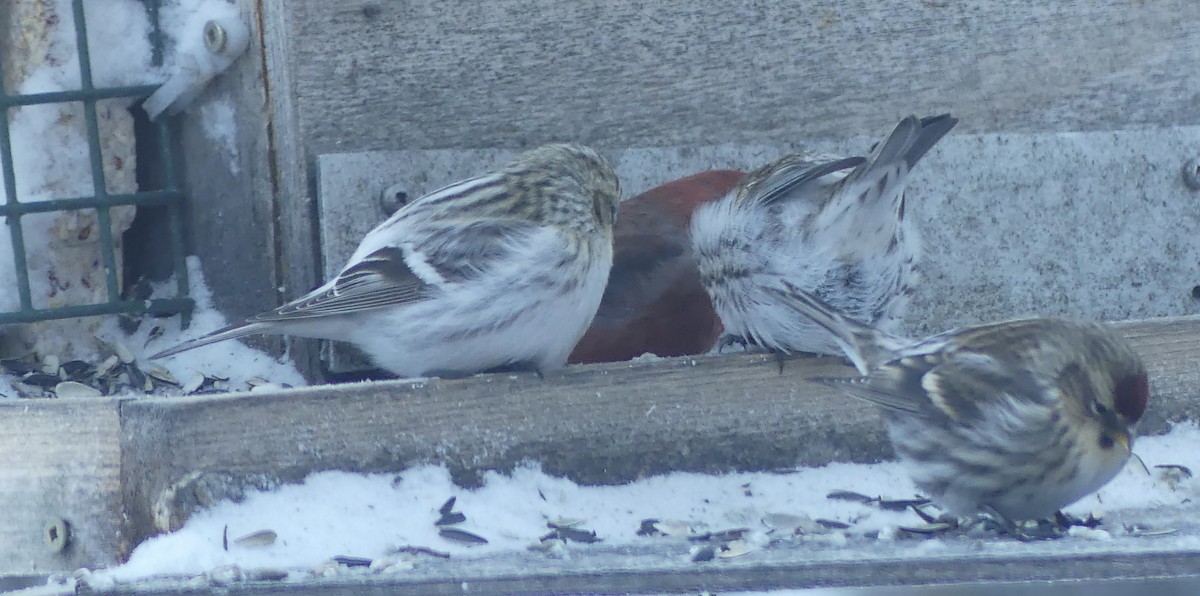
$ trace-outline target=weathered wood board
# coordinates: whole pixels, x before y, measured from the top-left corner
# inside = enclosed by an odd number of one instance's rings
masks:
[[[359,573],[300,583],[246,582],[221,587],[224,594],[339,595],[371,595],[454,596],[466,593],[487,596],[522,596],[532,594],[710,594],[741,593],[795,595],[789,590],[854,586],[867,587],[844,592],[818,593],[822,596],[1022,596],[1160,594],[1194,594],[1200,581],[1193,574],[1200,561],[1200,553],[1153,550],[1133,554],[1095,543],[1081,552],[1063,552],[1052,544],[1023,544],[1019,551],[1000,555],[954,556],[910,547],[902,554],[855,559],[833,556],[805,558],[812,551],[780,545],[743,558],[697,563],[688,561],[686,544],[610,550],[600,545],[590,545],[577,556],[551,560],[542,555],[520,554],[483,561],[429,561],[406,573],[384,576]],[[147,580],[120,588],[119,594],[160,594],[193,593],[200,588],[194,580]]]
[[[46,573],[72,570],[85,565],[114,564],[129,546],[120,495],[121,481],[119,401],[110,399],[21,400],[0,398],[0,502],[4,502],[4,511],[0,518],[0,573]],[[70,527],[64,549],[51,548],[46,536],[48,528],[59,519]]]
[[[236,0],[251,31],[251,48],[228,69],[212,80],[190,107],[172,120],[177,173],[189,197],[184,218],[188,246],[194,254],[201,255],[206,284],[213,293],[215,304],[231,319],[246,317],[276,307],[281,301],[280,284],[285,262],[311,262],[311,255],[301,259],[281,254],[278,210],[298,208],[292,201],[281,202],[276,195],[276,165],[272,159],[272,144],[282,140],[273,137],[267,69],[260,40],[263,34],[258,0]],[[251,338],[251,342],[281,353],[283,339],[273,336]],[[161,170],[161,164],[148,164],[154,172]]]
[[[1043,133],[1200,125],[1200,77],[1190,76],[1200,44],[1190,25],[1200,21],[1200,4],[1189,0],[1059,2],[1052,6],[1033,0],[982,2],[851,1],[726,3],[714,1],[657,3],[623,0],[601,3],[528,0],[421,2],[265,0],[263,12],[279,247],[286,296],[298,296],[322,282],[315,231],[316,159],[320,154],[385,150],[519,149],[550,141],[573,140],[613,150],[635,147],[703,148],[717,144],[778,145],[882,132],[904,114],[950,111],[962,119],[958,133]],[[1080,164],[1034,151],[1017,164],[1038,166],[1032,185],[1051,175],[1070,190]],[[408,171],[444,182],[479,171],[477,165],[464,161],[462,168]],[[1119,313],[1109,317],[1184,315],[1176,289],[1152,291],[1160,300],[1175,300],[1172,311]],[[986,167],[995,156],[975,152],[947,164]],[[1152,164],[1174,174],[1191,155],[1186,152]],[[1061,277],[1069,284],[1089,278],[1066,270]],[[976,191],[1000,179],[981,175]],[[1146,300],[1152,290],[1126,291]],[[996,200],[1024,208],[1001,193]],[[998,168],[1004,181],[1017,172]],[[996,289],[979,279],[981,289]]]
[[[473,485],[483,470],[507,470],[523,460],[540,461],[544,470],[586,483],[615,483],[674,470],[706,472],[777,469],[839,461],[877,461],[891,455],[876,409],[803,380],[810,376],[849,374],[850,369],[834,358],[789,359],[781,373],[774,356],[744,354],[568,367],[541,380],[532,375],[485,375],[459,380],[401,380],[312,387],[276,393],[180,398],[130,398],[0,401],[0,448],[12,461],[0,473],[0,495],[10,501],[10,515],[0,516],[0,573],[47,572],[115,562],[169,519],[178,524],[196,503],[231,495],[262,478],[293,482],[317,470],[397,471],[423,461],[447,464],[460,484]],[[1164,432],[1172,421],[1200,420],[1200,375],[1193,363],[1200,350],[1200,317],[1120,323],[1149,365],[1154,400],[1139,429],[1144,435]],[[67,519],[75,529],[65,555],[51,555],[39,542],[47,517]],[[165,492],[181,486],[197,492],[180,504],[160,500]]]
[[[1028,315],[1048,315],[1104,320],[1200,314],[1200,300],[1192,294],[1200,279],[1200,243],[1193,241],[1200,224],[1200,193],[1185,186],[1181,174],[1184,163],[1200,149],[1200,125],[1162,129],[1036,134],[952,134],[937,145],[914,171],[907,212],[917,216],[926,249],[921,264],[923,275],[905,324],[913,333],[926,334],[976,322]],[[336,274],[364,234],[384,218],[378,199],[381,191],[397,183],[414,198],[453,181],[475,175],[512,157],[511,150],[430,150],[320,155],[317,160],[320,215],[326,279]],[[628,197],[671,179],[714,168],[752,169],[788,152],[805,149],[862,155],[887,129],[874,136],[812,142],[807,145],[735,145],[630,149],[610,151]],[[355,367],[341,348],[332,352],[328,368],[339,373]]]

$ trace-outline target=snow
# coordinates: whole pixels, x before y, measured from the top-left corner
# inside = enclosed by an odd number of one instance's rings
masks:
[[[226,95],[222,97],[206,103],[199,108],[205,136],[215,144],[222,152],[227,161],[227,165],[231,173],[236,175],[240,172],[239,159],[239,153],[236,142],[236,135],[235,108],[232,99]]]
[[[764,552],[778,547],[767,544],[778,538],[762,521],[770,514],[787,514],[851,524],[851,528],[790,539],[823,556],[855,559],[885,552],[910,556],[935,556],[1034,548],[1024,543],[990,534],[915,540],[900,536],[899,527],[923,524],[912,511],[886,511],[872,505],[826,498],[838,489],[891,498],[910,498],[915,492],[899,462],[866,465],[837,463],[817,468],[798,468],[794,473],[668,474],[617,486],[584,486],[543,473],[532,463],[507,474],[488,472],[480,489],[456,488],[444,467],[424,464],[397,474],[315,473],[299,484],[251,494],[241,503],[224,502],[193,515],[179,531],[151,538],[136,548],[126,565],[95,572],[93,582],[120,583],[158,576],[195,576],[223,568],[290,570],[292,579],[320,576],[338,568],[330,558],[345,555],[395,562],[401,547],[425,547],[449,554],[462,570],[463,562],[518,555],[525,561],[611,551],[615,548],[674,544],[680,561],[690,552],[681,537],[642,537],[636,533],[645,518],[677,522],[695,534],[738,528],[753,529],[747,541]],[[1156,465],[1177,464],[1200,470],[1200,428],[1181,423],[1167,435],[1141,438],[1136,445],[1137,458],[1103,490],[1072,505],[1067,511],[1080,516],[1102,511],[1105,522],[1101,529],[1081,532],[1053,542],[1054,549],[1093,548],[1099,544],[1192,548],[1200,546],[1200,530],[1150,538],[1128,535],[1121,524],[1152,520],[1160,525],[1185,514],[1194,517],[1194,508],[1185,506],[1200,497],[1200,482],[1193,478],[1170,481]],[[529,551],[552,523],[577,523],[579,529],[595,532],[602,542],[595,544],[570,543],[552,554]],[[468,517],[459,527],[488,539],[486,545],[467,545],[438,536],[439,508],[453,495],[454,509]],[[237,543],[236,538],[267,529],[279,536],[273,544],[254,546]],[[409,561],[391,570],[402,573],[415,564]]]
[[[290,361],[278,359],[238,341],[228,341],[215,348],[193,350],[151,362],[156,366],[164,368],[176,379],[184,381],[198,374],[227,379],[230,390],[249,389],[248,383],[255,379],[265,380],[277,388],[283,386],[303,386],[307,382]],[[214,306],[211,290],[206,286],[199,258],[191,255],[187,260],[191,297],[196,303],[191,323],[187,329],[182,329],[180,317],[164,319],[146,319],[131,335],[122,331],[115,317],[107,319],[98,332],[98,337],[111,343],[120,342],[132,352],[139,363],[150,367],[150,362],[145,357],[230,323]],[[156,286],[152,297],[174,296],[176,282],[168,281]]]

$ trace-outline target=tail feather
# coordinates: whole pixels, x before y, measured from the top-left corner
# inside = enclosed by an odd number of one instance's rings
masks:
[[[958,119],[948,114],[927,117],[920,119],[920,131],[904,153],[904,158],[910,170],[920,159],[958,123]]]
[[[857,174],[855,178],[867,179],[872,178],[879,173],[882,168],[889,168],[901,160],[908,161],[906,157],[909,150],[920,137],[921,131],[921,124],[916,117],[910,115],[900,121],[882,143],[873,148],[866,164]]]
[[[238,338],[266,331],[266,325],[259,322],[244,322],[224,327],[195,339],[187,341],[152,355],[149,359],[159,359],[173,355],[196,348],[225,340]]]
[[[828,332],[831,337],[859,372],[864,375],[890,359],[895,349],[907,343],[903,339],[892,336],[842,315],[838,310],[816,297],[785,282],[787,290],[773,290],[800,315],[810,320]]]
[[[958,120],[948,113],[919,119],[911,115],[903,119],[882,142],[873,147],[867,163],[853,178],[858,179],[871,179],[884,174],[901,161],[906,165],[905,172],[910,171],[920,159],[924,157],[935,144],[957,125]]]

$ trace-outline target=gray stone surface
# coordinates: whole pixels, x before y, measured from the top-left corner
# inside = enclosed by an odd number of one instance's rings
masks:
[[[978,134],[950,134],[918,165],[910,190],[910,212],[919,217],[925,246],[924,275],[907,322],[913,333],[929,333],[965,324],[1024,315],[1046,315],[1111,320],[1193,314],[1200,312],[1200,302],[1191,296],[1192,288],[1200,283],[1200,244],[1194,241],[1200,225],[1200,193],[1184,186],[1181,167],[1200,149],[1200,126],[1103,132]],[[501,163],[515,152],[508,150],[430,150],[321,155],[317,161],[325,277],[336,274],[363,234],[385,217],[376,200],[381,190],[399,183],[413,198]],[[628,197],[663,182],[710,168],[752,168],[786,152],[801,149],[842,152],[865,152],[876,135],[803,145],[726,145],[610,151]],[[335,351],[333,369],[344,370],[353,364],[339,361]]]

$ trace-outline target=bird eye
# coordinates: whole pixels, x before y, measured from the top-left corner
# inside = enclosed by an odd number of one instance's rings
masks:
[[[1108,408],[1101,403],[1097,400],[1093,400],[1091,404],[1092,409],[1093,413],[1098,416],[1102,416],[1108,412]]]

